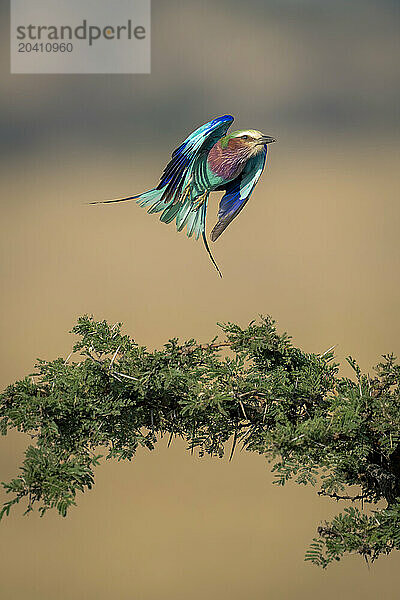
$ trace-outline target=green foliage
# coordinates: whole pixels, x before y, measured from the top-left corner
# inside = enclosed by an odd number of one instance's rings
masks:
[[[252,323],[245,329],[230,323],[221,326],[226,338],[225,342],[201,345],[192,340],[182,343],[173,338],[161,350],[149,351],[121,332],[121,324],[109,325],[84,316],[71,331],[80,338],[74,347],[77,359],[39,360],[33,375],[8,387],[1,396],[0,429],[4,435],[12,428],[30,434],[35,444],[28,447],[19,476],[3,485],[13,498],[4,504],[1,515],[8,514],[14,504],[26,499],[28,512],[37,507],[41,514],[54,507],[64,517],[69,507],[75,504],[76,494],[91,488],[94,482],[94,468],[100,460],[99,449],[109,458],[131,459],[140,445],[152,450],[160,436],[178,436],[186,440],[189,449],[219,457],[224,455],[226,443],[231,440],[231,457],[238,444],[245,450],[263,455],[271,462],[276,484],[283,485],[290,479],[300,484],[319,485],[319,495],[353,503],[343,512],[320,528],[305,558],[323,567],[347,553],[357,553],[371,561],[400,547],[400,368],[392,355],[384,356],[373,377],[363,375],[353,359],[348,359],[355,372],[354,380],[340,377],[331,350],[322,355],[306,353],[293,346],[289,336],[277,332],[274,322],[268,317]]]

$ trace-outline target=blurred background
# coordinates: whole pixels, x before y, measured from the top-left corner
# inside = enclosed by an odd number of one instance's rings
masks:
[[[164,344],[170,336],[193,337],[204,343],[219,332],[215,322],[231,320],[245,325],[259,314],[269,314],[307,351],[322,352],[336,343],[338,360],[355,355],[364,371],[371,371],[382,353],[399,352],[400,249],[399,158],[399,2],[395,0],[250,0],[152,1],[152,75],[9,75],[9,8],[1,1],[0,187],[1,302],[0,381],[2,387],[31,372],[36,358],[67,356],[74,341],[68,333],[81,313],[124,323],[126,332],[152,348]],[[323,572],[303,562],[303,555],[321,520],[330,518],[342,508],[316,496],[315,491],[290,485],[283,489],[272,486],[268,466],[261,457],[237,453],[232,462],[193,458],[178,441],[168,450],[163,440],[153,453],[140,452],[130,464],[107,463],[98,468],[95,490],[78,498],[78,505],[65,520],[54,515],[22,517],[20,508],[1,524],[0,597],[7,599],[127,599],[280,598],[393,598],[400,583],[400,557],[383,558],[370,568],[355,556]],[[173,148],[202,123],[227,112],[236,116],[234,128],[256,128],[279,138],[270,148],[267,168],[248,206],[212,248],[225,277],[220,281],[200,242],[189,241],[133,203],[88,207],[87,202],[129,195],[153,188]],[[17,434],[1,439],[0,480],[15,476],[29,439]],[[207,216],[209,231],[216,221],[217,193]]]

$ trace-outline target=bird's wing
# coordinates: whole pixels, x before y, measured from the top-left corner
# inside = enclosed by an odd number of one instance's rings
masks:
[[[173,152],[171,160],[165,168],[157,188],[164,190],[163,196],[165,203],[172,199],[177,203],[182,192],[188,184],[199,183],[202,177],[202,171],[203,161],[214,144],[227,133],[227,131],[234,119],[229,115],[224,115],[213,120],[203,125],[189,135],[183,143]]]
[[[198,239],[205,229],[205,211],[199,210],[201,203],[196,202],[196,198],[208,192],[206,172],[206,159],[209,151],[218,140],[225,135],[234,118],[229,115],[225,115],[217,118],[203,125],[188,136],[184,142],[173,152],[171,160],[164,169],[159,185],[155,189],[145,193],[137,198],[137,204],[147,208],[149,213],[161,213],[160,220],[166,223],[176,220],[177,231],[181,231],[186,225],[188,238],[193,235]]]
[[[240,212],[247,202],[264,169],[267,153],[266,148],[263,152],[251,158],[247,163],[241,174],[235,179],[227,184],[225,189],[226,191],[220,202],[218,214],[218,221],[212,231],[210,236],[212,241],[216,241],[223,232],[232,221]]]

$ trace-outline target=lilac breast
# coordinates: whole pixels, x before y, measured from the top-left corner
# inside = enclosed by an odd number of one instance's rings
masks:
[[[217,142],[210,151],[207,160],[208,166],[212,173],[214,175],[221,178],[226,181],[229,181],[237,177],[242,170],[248,158],[247,151],[245,154],[241,149],[221,148],[220,142]]]

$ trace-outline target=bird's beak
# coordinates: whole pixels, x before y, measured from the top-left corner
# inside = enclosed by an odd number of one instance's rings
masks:
[[[263,135],[257,142],[257,145],[264,145],[278,141],[276,139],[276,138],[266,135]]]

